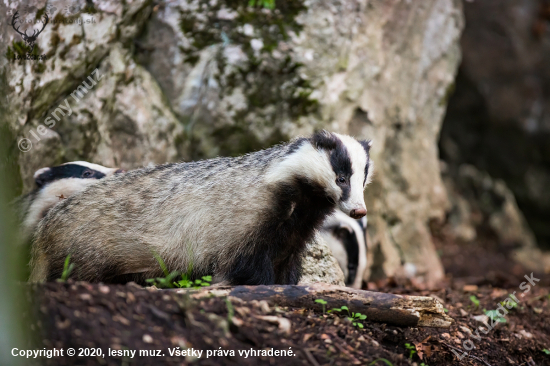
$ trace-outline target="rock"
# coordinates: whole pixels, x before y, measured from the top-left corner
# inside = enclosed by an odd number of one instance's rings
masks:
[[[476,292],[478,290],[478,286],[476,285],[464,285],[463,287],[463,291],[466,292]]]
[[[448,169],[444,170],[443,178],[451,204],[451,208],[448,220],[452,231],[456,236],[468,241],[475,238],[476,226],[487,225],[496,234],[502,246],[514,247],[512,257],[529,269],[540,272],[550,271],[550,255],[541,251],[537,246],[535,238],[516,202],[513,194],[502,180],[494,179],[487,173],[480,171],[472,165],[462,164],[456,169]],[[473,237],[468,239],[462,232],[466,229],[474,233]],[[463,291],[472,291],[469,286],[465,286]]]
[[[478,316],[473,316],[472,318],[477,321],[483,323],[487,323],[489,321],[489,317],[486,315],[476,315]]]
[[[203,0],[163,2],[156,5],[146,0],[127,2],[95,3],[95,14],[76,13],[71,18],[94,19],[96,23],[81,25],[59,23],[48,25],[37,41],[38,51],[48,56],[43,63],[2,62],[0,71],[9,85],[10,110],[8,122],[17,139],[28,138],[67,97],[73,114],[62,117],[42,141],[33,141],[33,148],[27,153],[16,151],[24,191],[31,189],[34,170],[72,160],[84,160],[127,169],[170,161],[187,160],[246,153],[322,128],[375,140],[371,154],[376,166],[374,182],[367,191],[371,267],[366,276],[375,280],[387,276],[411,275],[401,267],[406,262],[422,282],[441,280],[444,271],[436,254],[427,225],[429,219],[442,217],[448,204],[439,171],[437,143],[439,130],[460,56],[458,43],[463,23],[461,0],[445,0],[368,2],[364,0],[278,1],[274,10],[247,7],[247,3]],[[71,100],[70,94],[97,68],[103,77],[79,102]],[[0,31],[6,43],[0,51],[4,52],[20,40],[20,36],[6,27]],[[24,3],[41,9],[44,3],[33,0]],[[90,2],[79,0],[74,5],[81,10]],[[12,1],[9,9],[19,8],[24,2]],[[52,17],[63,19],[60,8]]]
[[[312,242],[308,245],[303,267],[303,273],[299,284],[303,285],[321,282],[337,285],[345,286],[345,278],[341,269],[329,248],[322,238],[320,234],[317,233]]]
[[[486,0],[464,2],[466,25],[462,39],[463,61],[456,81],[455,92],[451,98],[441,133],[440,146],[443,158],[450,166],[465,163],[475,165],[479,171],[487,171],[493,179],[502,179],[515,198],[541,248],[550,249],[550,195],[547,188],[550,184],[550,150],[548,146],[550,135],[550,74],[550,32],[546,31],[549,18],[542,1],[536,0],[515,1],[511,0]],[[486,14],[491,14],[491,21],[487,21]]]
[[[153,338],[148,334],[144,334],[142,338],[143,342],[148,343],[153,343]]]

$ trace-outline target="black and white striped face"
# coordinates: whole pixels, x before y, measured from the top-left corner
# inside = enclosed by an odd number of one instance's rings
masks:
[[[69,178],[86,179],[100,179],[119,173],[124,172],[123,170],[115,168],[109,168],[96,164],[89,163],[84,161],[75,161],[52,167],[48,167],[37,170],[34,174],[34,178],[37,188],[41,188],[50,183],[56,181]]]
[[[334,214],[328,217],[324,222],[321,234],[337,260],[346,278],[346,285],[355,288],[361,288],[364,273],[367,268],[367,256],[366,227],[367,223],[366,216],[356,221],[340,211],[338,209]]]
[[[322,131],[312,136],[312,143],[316,148],[325,151],[333,174],[324,177],[326,186],[331,190],[331,194],[337,201],[339,209],[351,217],[358,219],[366,215],[367,212],[364,200],[364,189],[369,182],[372,174],[372,165],[369,155],[371,141],[359,141],[349,136]]]

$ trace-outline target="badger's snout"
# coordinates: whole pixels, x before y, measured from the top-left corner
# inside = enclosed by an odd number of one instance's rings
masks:
[[[366,208],[361,208],[357,209],[352,209],[350,212],[349,216],[355,219],[359,219],[365,216],[366,216],[367,212]]]

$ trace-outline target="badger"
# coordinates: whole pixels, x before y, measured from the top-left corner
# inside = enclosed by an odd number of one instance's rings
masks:
[[[18,212],[21,225],[21,231],[23,239],[27,241],[35,231],[37,224],[47,213],[51,208],[62,200],[83,190],[89,185],[100,179],[111,176],[118,173],[125,172],[121,169],[113,168],[108,168],[100,165],[82,161],[75,161],[52,167],[41,168],[34,173],[35,189],[29,193],[16,200],[14,204]]]
[[[346,285],[351,287],[360,289],[362,285],[363,275],[367,267],[367,255],[366,232],[367,220],[366,216],[358,220],[352,218],[338,210],[326,219],[320,232],[323,238],[328,245],[341,268],[344,274]]]
[[[367,215],[363,191],[369,181],[370,141],[359,141],[346,135],[321,131],[309,137],[302,137],[283,144],[235,158],[225,157],[186,163],[172,163],[139,169],[101,181],[55,206],[39,224],[31,258],[31,282],[50,281],[61,277],[65,259],[70,253],[70,261],[76,264],[70,278],[92,282],[121,283],[132,281],[143,284],[147,279],[164,274],[157,260],[161,258],[169,271],[187,272],[193,279],[212,274],[214,282],[237,285],[297,284],[301,274],[302,258],[308,242],[324,221],[337,207],[348,215],[357,219]]]

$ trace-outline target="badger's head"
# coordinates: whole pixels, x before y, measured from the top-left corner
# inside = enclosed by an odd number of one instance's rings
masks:
[[[101,179],[115,174],[124,172],[124,170],[115,168],[109,168],[96,164],[89,163],[84,161],[75,161],[52,167],[41,168],[34,173],[34,178],[37,188],[41,188],[49,183],[63,179],[69,178],[84,179]]]
[[[325,131],[320,131],[312,136],[310,140],[314,148],[320,153],[323,158],[321,164],[327,165],[323,171],[328,172],[321,177],[324,181],[325,189],[330,197],[332,197],[337,204],[340,210],[353,218],[358,219],[366,215],[367,211],[364,199],[364,189],[369,182],[372,174],[372,165],[369,154],[371,145],[371,141],[360,141],[349,136],[332,133]]]

